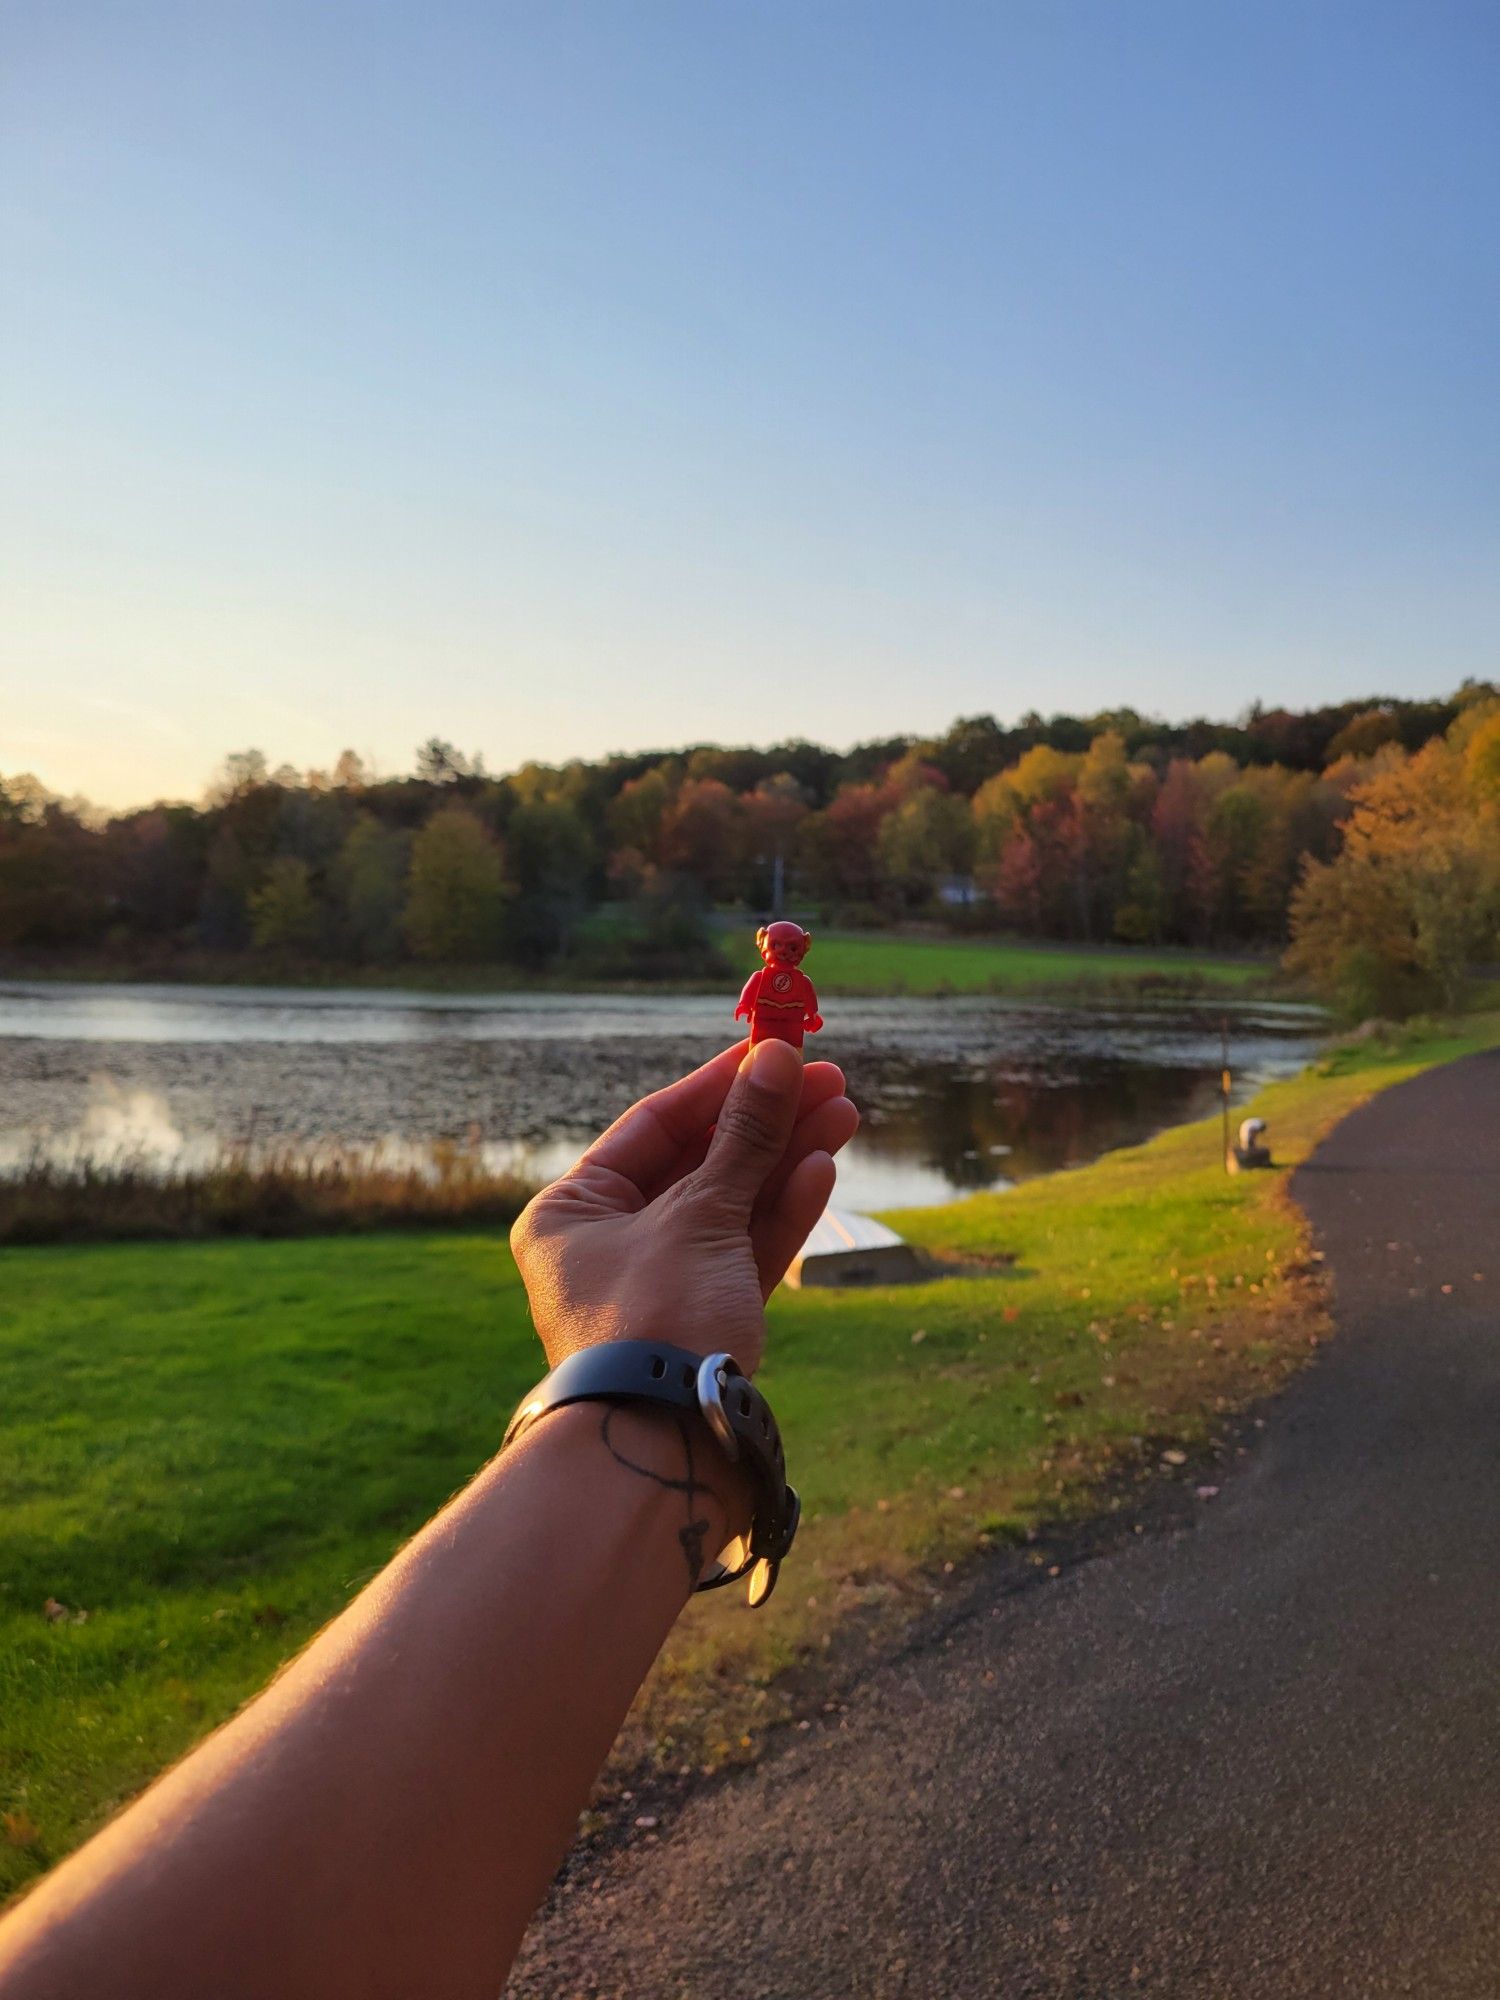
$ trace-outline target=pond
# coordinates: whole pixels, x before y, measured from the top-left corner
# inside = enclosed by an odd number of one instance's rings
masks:
[[[0,982],[0,1165],[37,1150],[191,1161],[230,1143],[313,1145],[330,1141],[404,1149],[447,1138],[479,1144],[492,1163],[547,1177],[565,1167],[591,1135],[635,1098],[709,1056],[734,1038],[733,996],[512,994],[471,997],[398,991],[83,985]],[[830,1000],[815,1051],[841,1063],[866,1122],[840,1165],[840,1204],[862,1210],[933,1202],[1076,1164],[1217,1107],[1221,1030],[1227,1027],[1235,1103],[1304,1064],[1321,1026],[1317,1011],[1285,1003],[1034,1003],[968,995],[960,998]]]

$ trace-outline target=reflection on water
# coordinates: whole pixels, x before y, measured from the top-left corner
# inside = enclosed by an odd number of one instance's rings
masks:
[[[733,1008],[714,995],[666,995],[517,993],[458,995],[399,990],[378,991],[133,985],[87,986],[20,981],[0,983],[0,1035],[62,1040],[175,1044],[261,1043],[392,1043],[408,1041],[575,1040],[604,1036],[653,1037],[666,1033],[718,1031]]]
[[[635,1097],[704,1059],[733,1036],[729,1002],[714,996],[449,996],[442,995],[0,985],[0,1170],[34,1151],[198,1165],[228,1144],[381,1146],[403,1159],[440,1138],[469,1140],[490,1165],[547,1178],[569,1165],[588,1138]],[[1213,1008],[1108,1003],[1049,1006],[968,996],[956,999],[831,1001],[817,1051],[839,1060],[866,1122],[840,1163],[840,1202],[866,1209],[930,1202],[1066,1167],[1216,1108],[1221,1024],[1228,1019],[1236,1101],[1304,1062],[1318,1020],[1308,1009],[1261,1004]]]
[[[1073,1065],[1067,1076],[1050,1078],[974,1075],[931,1064],[913,1065],[909,1081],[885,1096],[880,1114],[871,1121],[865,1136],[870,1151],[881,1161],[919,1158],[953,1190],[981,1189],[1079,1164],[1113,1147],[1133,1142],[1147,1132],[1204,1115],[1218,1104],[1218,1071],[1097,1058]],[[1264,1071],[1241,1080],[1241,1094],[1246,1095],[1263,1080]]]

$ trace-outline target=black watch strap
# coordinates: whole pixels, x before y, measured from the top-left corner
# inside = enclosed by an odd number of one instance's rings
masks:
[[[746,1559],[734,1568],[715,1562],[697,1583],[697,1590],[714,1589],[749,1574],[749,1604],[764,1604],[774,1586],[779,1567],[794,1539],[800,1514],[798,1495],[786,1482],[783,1442],[768,1403],[727,1352],[704,1356],[671,1345],[642,1341],[617,1341],[588,1346],[567,1357],[525,1399],[511,1419],[501,1447],[509,1446],[547,1412],[581,1401],[636,1402],[704,1418],[727,1459],[744,1464],[752,1486],[754,1510]]]

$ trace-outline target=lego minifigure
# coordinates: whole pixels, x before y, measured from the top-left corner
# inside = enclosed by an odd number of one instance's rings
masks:
[[[756,941],[765,965],[747,979],[734,1018],[750,1020],[750,1044],[775,1038],[801,1049],[805,1032],[815,1032],[822,1028],[816,993],[809,978],[797,968],[811,945],[810,935],[794,922],[778,921],[759,928]]]

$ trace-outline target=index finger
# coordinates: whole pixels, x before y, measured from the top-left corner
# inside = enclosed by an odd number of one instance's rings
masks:
[[[644,1195],[669,1172],[684,1147],[701,1140],[716,1119],[748,1048],[748,1041],[740,1041],[674,1083],[648,1095],[625,1112],[584,1153],[571,1171],[601,1167],[628,1180]]]

